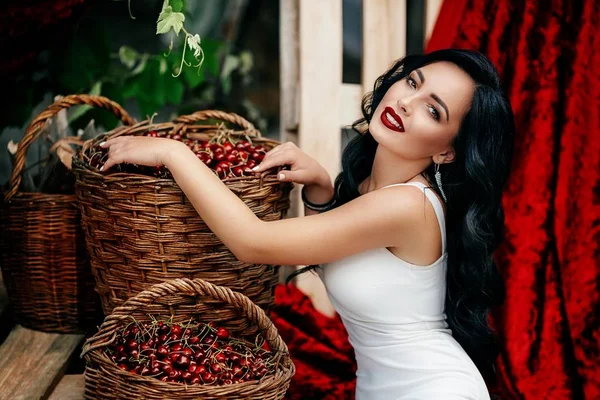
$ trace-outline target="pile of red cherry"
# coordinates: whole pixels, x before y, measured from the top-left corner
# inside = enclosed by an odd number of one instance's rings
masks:
[[[183,139],[181,135],[152,130],[145,133],[144,136],[153,137],[163,137],[184,142],[196,155],[200,160],[222,179],[245,176],[255,176],[252,168],[261,163],[268,149],[261,145],[255,145],[249,140],[236,140],[232,135],[217,135],[208,140]],[[147,167],[130,164],[118,164],[110,172],[122,172],[143,174],[163,178],[173,178],[166,167]],[[97,145],[92,148],[89,157],[89,163],[93,168],[100,169],[108,157],[107,150]]]
[[[164,382],[210,385],[224,385],[257,380],[272,373],[275,368],[271,360],[271,353],[266,342],[254,344],[230,337],[229,331],[212,323],[205,324],[193,322],[184,325],[172,324],[168,322],[153,320],[149,323],[132,323],[118,332],[116,340],[105,348],[106,355],[120,368],[134,374],[156,378]]]

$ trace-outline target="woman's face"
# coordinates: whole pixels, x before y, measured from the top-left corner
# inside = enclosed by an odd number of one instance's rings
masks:
[[[451,62],[437,62],[414,70],[406,77],[391,86],[377,107],[369,126],[370,133],[378,143],[399,157],[408,160],[426,159],[451,149],[452,143],[458,132],[461,121],[469,109],[474,89],[474,82],[469,75]],[[444,162],[451,162],[454,156],[451,151]]]

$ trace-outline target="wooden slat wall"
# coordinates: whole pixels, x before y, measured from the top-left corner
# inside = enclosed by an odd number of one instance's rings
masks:
[[[406,0],[363,0],[363,30],[362,81],[363,94],[372,91],[375,80],[390,67],[393,61],[404,56],[406,51]]]
[[[312,1],[301,1],[299,5],[299,59],[300,63],[299,82],[299,146],[306,153],[317,160],[333,178],[340,172],[341,140],[339,119],[340,115],[342,92],[342,0],[329,0],[316,3]]]

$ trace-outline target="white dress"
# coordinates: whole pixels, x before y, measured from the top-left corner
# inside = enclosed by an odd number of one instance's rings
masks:
[[[319,274],[326,288],[330,300],[341,318],[348,333],[350,342],[354,349],[357,363],[357,376],[356,399],[363,400],[395,399],[410,400],[462,399],[485,400],[490,399],[484,380],[475,365],[452,335],[443,313],[446,287],[446,275],[447,261],[444,214],[439,199],[421,182],[385,186],[412,185],[423,190],[434,207],[441,229],[443,255],[430,266],[418,266],[398,258],[386,248],[376,248],[324,265]]]

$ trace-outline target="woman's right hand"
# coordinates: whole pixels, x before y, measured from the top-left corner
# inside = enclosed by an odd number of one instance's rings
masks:
[[[325,169],[315,160],[302,151],[293,142],[287,142],[274,148],[267,152],[262,162],[254,169],[255,173],[261,173],[271,168],[286,165],[290,165],[290,170],[282,170],[279,174],[279,180],[285,182],[293,182],[305,185],[324,185],[326,181],[330,182],[329,177]],[[283,173],[283,178],[280,177]]]

